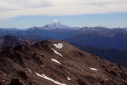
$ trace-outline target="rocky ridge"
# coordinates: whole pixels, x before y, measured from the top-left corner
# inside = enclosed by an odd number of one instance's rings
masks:
[[[11,35],[7,35],[0,38],[0,50],[2,50],[8,47],[11,48],[13,48],[14,47],[22,44],[31,45],[36,43],[40,41],[38,40],[29,40],[21,39]]]
[[[92,54],[87,53],[80,50],[65,41],[50,40],[46,40],[41,42],[33,45],[20,45],[11,49],[6,49],[0,52],[0,85],[127,85],[127,69],[119,65],[100,58],[99,57]]]

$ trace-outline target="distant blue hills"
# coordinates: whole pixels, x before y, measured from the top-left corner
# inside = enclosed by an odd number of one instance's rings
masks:
[[[0,28],[0,35],[1,37],[7,35],[12,35],[18,37],[22,39],[35,39],[42,40],[49,39],[66,40],[71,43],[73,43],[78,44],[86,46],[91,46],[99,48],[113,48],[118,49],[127,50],[127,28],[112,28],[112,29],[104,27],[81,27],[83,28],[77,27],[71,27],[61,24],[59,21],[55,20],[52,23],[45,25],[41,27],[32,27],[25,30],[17,29],[15,28],[11,29],[13,28],[8,29],[4,28]]]

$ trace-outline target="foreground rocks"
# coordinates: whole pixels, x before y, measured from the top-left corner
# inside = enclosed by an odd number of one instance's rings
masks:
[[[6,49],[0,52],[0,85],[127,85],[127,69],[121,66],[116,64],[100,58],[97,56],[81,51],[65,41],[47,40],[41,42],[33,45],[20,45],[11,49]]]

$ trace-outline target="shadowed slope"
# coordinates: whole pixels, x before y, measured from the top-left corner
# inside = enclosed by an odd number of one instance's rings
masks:
[[[0,84],[3,85],[13,85],[13,83],[15,83],[21,85],[71,85],[126,85],[127,83],[127,69],[122,67],[122,66],[116,64],[100,58],[91,54],[81,51],[65,41],[47,40],[39,43],[37,43],[33,45],[21,45],[16,47],[12,49],[7,49],[1,52],[0,55]]]

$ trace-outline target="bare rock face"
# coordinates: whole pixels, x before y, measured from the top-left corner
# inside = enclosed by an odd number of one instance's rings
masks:
[[[33,45],[20,45],[11,49],[6,49],[0,52],[0,85],[127,85],[127,69],[121,66],[116,64],[100,58],[97,56],[82,51],[73,46],[65,41],[47,40],[39,42]]]

